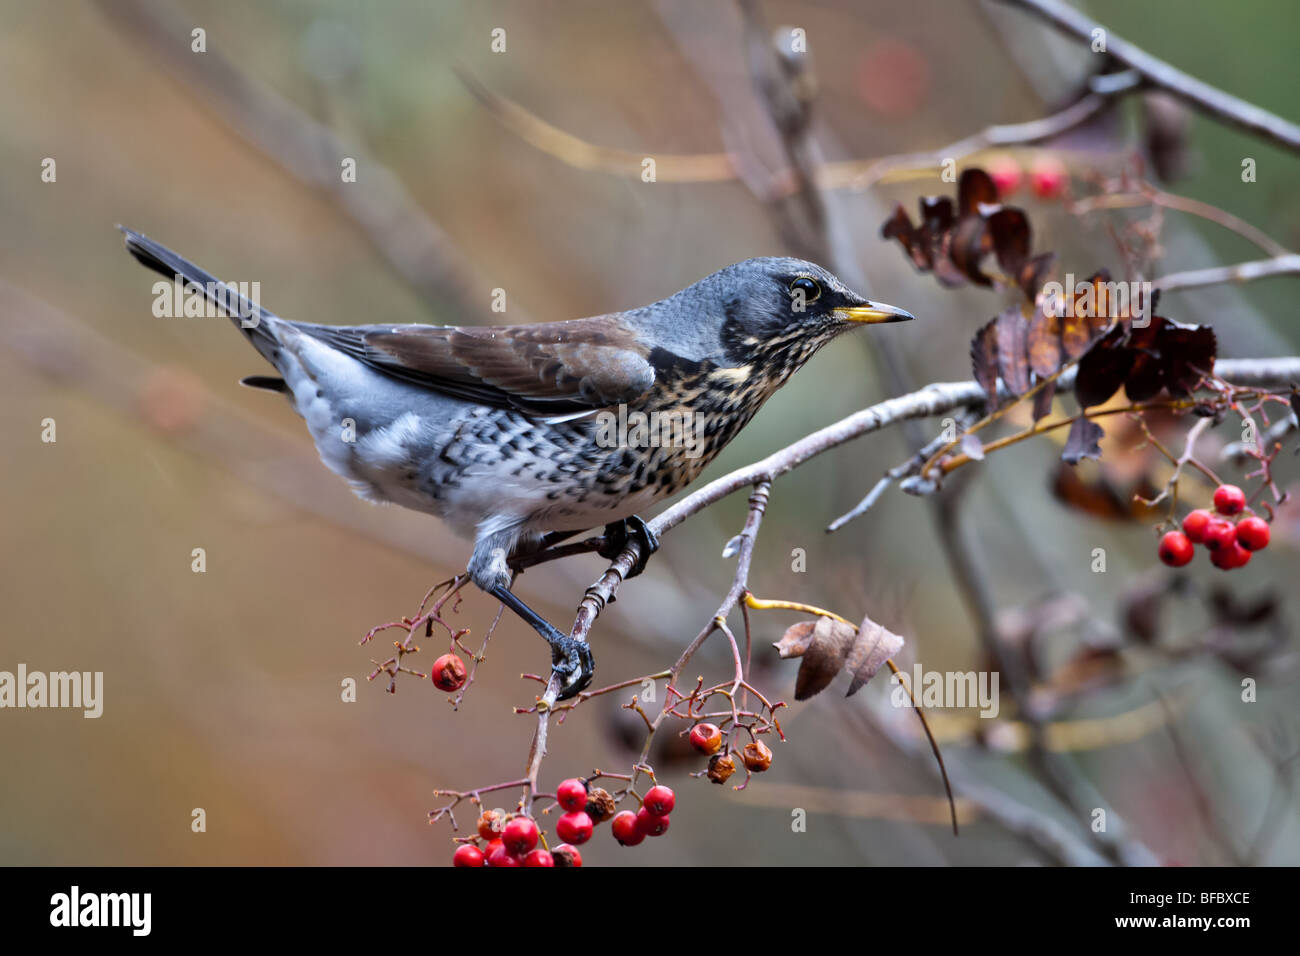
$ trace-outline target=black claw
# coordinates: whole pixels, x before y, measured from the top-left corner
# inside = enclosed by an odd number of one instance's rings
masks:
[[[629,579],[638,575],[644,571],[649,559],[660,547],[659,540],[643,519],[634,515],[628,518],[608,524],[605,529],[606,542],[598,552],[600,556],[613,560],[626,546],[629,541],[635,540],[641,545],[637,562],[628,572],[624,579]]]
[[[564,700],[575,696],[589,686],[594,676],[594,660],[589,647],[586,643],[558,633],[552,643],[553,673],[561,678],[561,687],[556,700]]]

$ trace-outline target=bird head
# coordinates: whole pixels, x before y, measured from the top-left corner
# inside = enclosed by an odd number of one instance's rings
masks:
[[[727,359],[738,364],[761,360],[789,372],[803,364],[815,351],[841,333],[864,325],[912,320],[912,314],[892,306],[871,302],[845,285],[840,279],[815,263],[793,258],[757,258],[740,262],[712,276],[724,318],[720,341]]]

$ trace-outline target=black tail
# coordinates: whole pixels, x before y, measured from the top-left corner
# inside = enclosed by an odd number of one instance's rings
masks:
[[[119,225],[119,229],[124,233],[127,250],[144,266],[170,279],[182,281],[188,286],[197,286],[208,300],[223,310],[266,358],[274,363],[272,355],[279,345],[265,320],[276,320],[276,316],[223,282],[164,246],[135,231]]]

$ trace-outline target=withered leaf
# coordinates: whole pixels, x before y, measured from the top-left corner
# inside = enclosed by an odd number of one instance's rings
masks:
[[[1121,383],[1131,401],[1148,401],[1164,390],[1177,397],[1189,396],[1205,375],[1212,372],[1217,346],[1213,330],[1207,326],[1184,326],[1160,316],[1153,316],[1146,325],[1135,325],[1124,317],[1106,336],[1095,343],[1079,362],[1076,395],[1084,408],[1109,400]]]
[[[1109,271],[1101,270],[1077,286],[1072,307],[1076,314],[1081,313],[1090,330],[1090,338],[1097,338],[1116,325],[1117,321],[1129,317],[1126,285],[1111,283]]]
[[[969,167],[961,173],[958,183],[958,207],[962,216],[978,213],[981,206],[997,205],[1000,201],[996,184],[988,173],[978,167]]]
[[[796,680],[795,699],[801,701],[810,698],[828,686],[843,667],[857,635],[852,625],[827,617],[819,617],[813,629],[811,640],[802,655],[802,661]]]
[[[1172,396],[1182,397],[1189,395],[1203,376],[1212,373],[1217,350],[1217,341],[1213,330],[1207,326],[1183,326],[1167,320],[1160,325],[1157,337],[1158,346],[1163,364],[1163,378],[1165,386]]]
[[[1063,312],[1060,322],[1060,336],[1063,350],[1067,360],[1075,360],[1084,354],[1092,343],[1092,329],[1086,318],[1075,315],[1072,310],[1067,309]]]
[[[904,644],[904,639],[875,622],[869,617],[865,617],[859,629],[857,637],[848,655],[846,668],[854,675],[845,696],[852,696],[875,675],[884,664],[901,650]]]
[[[1126,379],[1134,361],[1134,353],[1120,344],[1122,330],[1118,327],[1088,350],[1079,363],[1075,386],[1076,397],[1081,407],[1086,408],[1104,403],[1116,392]]]
[[[1014,281],[1018,279],[1029,258],[1031,240],[1028,219],[1022,210],[1012,207],[1003,207],[988,217],[987,226],[991,245],[995,252],[998,263],[1004,273]]]
[[[896,204],[892,216],[882,225],[881,236],[885,239],[892,238],[898,240],[917,268],[923,271],[930,270],[933,266],[929,251],[920,243],[918,232],[914,228],[909,217],[901,204]]]
[[[1046,280],[1055,268],[1056,254],[1052,252],[1045,252],[1032,257],[1022,265],[1014,277],[1029,300],[1034,301]]]
[[[1104,435],[1104,430],[1093,421],[1080,415],[1071,426],[1065,447],[1061,455],[1061,460],[1070,465],[1075,465],[1084,458],[1100,459],[1101,451],[1098,443]]]
[[[1155,397],[1164,386],[1163,371],[1156,340],[1159,322],[1162,326],[1164,320],[1158,318],[1145,328],[1131,328],[1128,345],[1134,352],[1134,359],[1132,367],[1124,384],[1126,394],[1131,401],[1146,401]]]
[[[952,237],[948,256],[958,271],[971,281],[979,285],[988,286],[993,282],[980,270],[980,263],[992,249],[992,238],[983,220],[977,217],[969,217],[960,221]]]
[[[1028,300],[1032,301],[1056,259],[1049,253],[1031,257],[1031,228],[1023,210],[1000,205],[996,185],[983,169],[969,168],[963,171],[958,183],[956,203],[949,197],[925,197],[920,200],[920,223],[914,226],[901,205],[896,205],[890,217],[882,226],[882,238],[898,240],[918,270],[932,272],[943,285],[956,286],[969,282],[984,286],[993,285],[993,280],[981,270],[981,264],[990,252],[994,254],[1007,281],[1021,288]]]
[[[779,656],[783,659],[802,656],[812,641],[816,621],[801,621],[789,627],[780,640],[774,644]]]
[[[1027,337],[1027,348],[1030,368],[1040,377],[1047,378],[1059,370],[1062,364],[1061,319],[1054,314],[1048,314],[1051,310],[1044,308],[1044,303],[1039,303],[1029,326]]]
[[[1028,324],[1019,307],[1015,306],[1000,314],[996,319],[997,359],[999,372],[1008,389],[1018,397],[1030,388],[1030,372],[1026,348],[1027,342]]]
[[[925,197],[920,200],[920,207],[922,215],[922,230],[933,236],[937,236],[947,231],[956,220],[952,200],[947,197]]]
[[[874,675],[886,661],[900,650],[904,640],[866,617],[861,628],[833,618],[821,616],[814,621],[803,621],[791,626],[775,645],[782,658],[803,657],[796,680],[795,699],[801,701],[810,698],[828,686],[843,668],[854,674],[848,693],[853,694]]]
[[[988,397],[988,405],[990,412],[998,407],[997,379],[998,375],[996,317],[980,328],[972,339],[970,351],[972,360],[973,376]]]

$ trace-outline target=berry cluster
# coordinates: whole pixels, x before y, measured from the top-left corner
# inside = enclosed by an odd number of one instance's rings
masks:
[[[557,801],[563,812],[555,824],[556,835],[565,842],[551,850],[538,846],[541,835],[537,822],[524,814],[508,816],[497,810],[484,811],[477,821],[478,836],[458,846],[453,856],[453,865],[460,867],[581,867],[583,858],[576,847],[590,840],[597,824],[613,818],[611,828],[616,840],[623,846],[636,846],[647,836],[660,836],[667,832],[675,802],[675,793],[666,786],[654,785],[647,792],[638,811],[626,810],[615,814],[616,801],[610,793],[579,778],[570,778],[562,782],[557,790]]]
[[[1034,160],[1028,171],[1030,189],[1038,198],[1048,200],[1059,198],[1064,192],[1069,179],[1069,172],[1060,160],[1045,154]],[[1021,187],[1024,177],[1024,171],[1017,159],[1009,154],[999,154],[986,164],[985,169],[995,184],[1000,198],[1005,199],[1016,193]]]
[[[667,832],[669,825],[669,816],[675,805],[675,793],[668,787],[655,785],[646,793],[640,809],[636,811],[626,810],[619,812],[613,819],[611,827],[615,839],[623,846],[636,846],[648,836],[660,836]]]
[[[614,815],[614,799],[605,791],[599,788],[589,788],[582,779],[572,778],[562,782],[557,791],[557,801],[566,812],[557,821],[556,828],[557,834],[575,844],[583,843],[591,837],[594,825],[612,817],[611,829],[616,840],[623,846],[633,846],[642,842],[646,836],[659,836],[667,832],[669,825],[669,815],[675,805],[675,794],[669,787],[654,785],[646,794],[638,811],[625,810]]]
[[[1158,549],[1159,560],[1170,567],[1186,566],[1194,558],[1194,544],[1202,544],[1209,553],[1213,564],[1224,571],[1244,567],[1251,559],[1252,553],[1267,548],[1270,538],[1269,524],[1254,514],[1246,515],[1246,496],[1240,487],[1224,484],[1215,489],[1213,498],[1214,512],[1203,509],[1194,510],[1183,519],[1181,531],[1169,531],[1161,537]]]
[[[478,836],[486,843],[483,849],[474,842],[461,843],[453,855],[453,867],[580,867],[582,863],[581,855],[575,847],[566,843],[549,850],[538,846],[540,830],[535,820],[525,815],[507,816],[496,810],[487,810],[480,816],[477,824]]]
[[[737,769],[733,753],[721,752],[724,738],[721,729],[712,723],[698,723],[691,728],[688,741],[696,751],[710,757],[707,772],[708,778],[719,785],[725,783]],[[742,749],[741,758],[747,770],[752,773],[763,772],[770,768],[773,757],[771,749],[761,741],[753,740]]]

